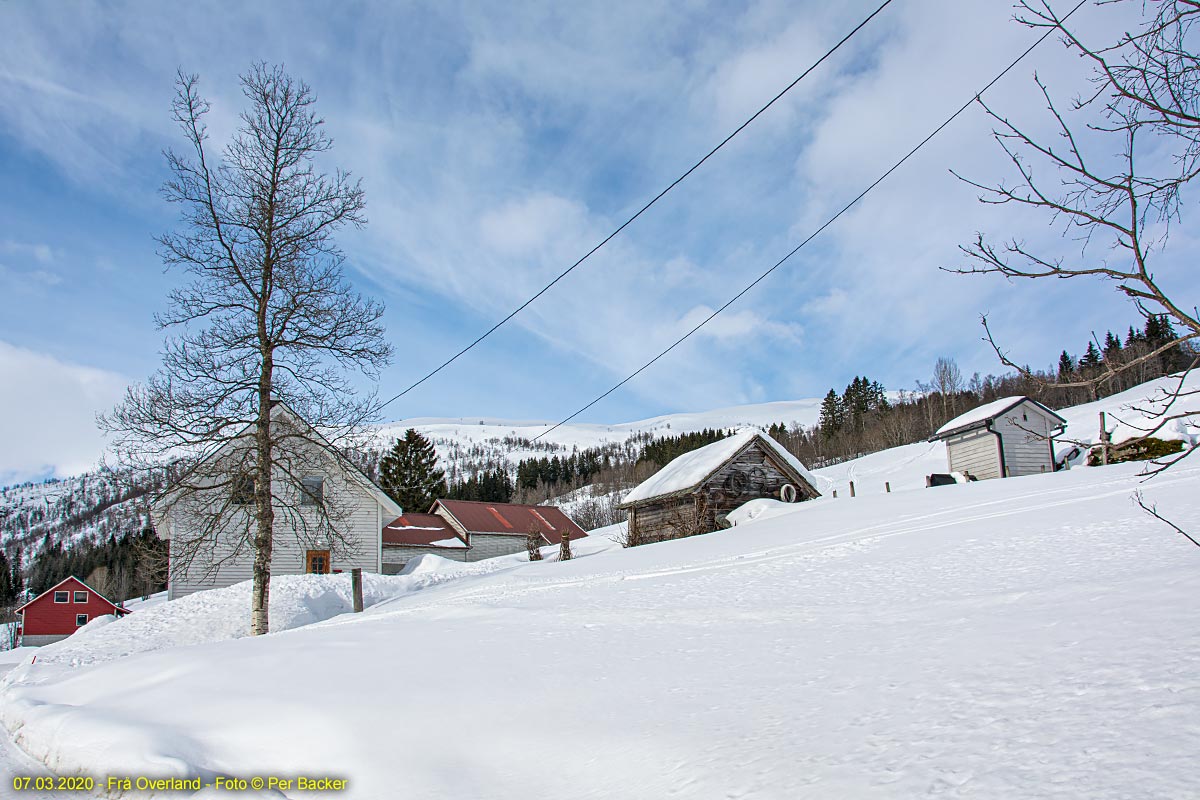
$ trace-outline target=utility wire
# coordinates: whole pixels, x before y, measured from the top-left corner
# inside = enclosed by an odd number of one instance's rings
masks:
[[[536,442],[589,409],[610,395],[672,351],[746,294],[825,230],[906,162],[939,133],[948,126],[1052,34],[1056,28],[1050,28],[981,89],[879,177],[829,219],[778,261],[698,324],[632,373],[572,414],[532,439]],[[1088,1],[1081,0],[1061,21],[1065,22]]]
[[[529,306],[619,234],[701,166],[832,55],[894,1],[885,0],[873,12],[859,23],[836,44],[698,161],[649,201],[605,238],[506,316],[478,337],[435,368],[382,404],[380,410],[407,394],[440,372],[479,344]]]

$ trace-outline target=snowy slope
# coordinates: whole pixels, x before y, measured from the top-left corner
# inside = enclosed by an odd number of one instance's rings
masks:
[[[1136,463],[917,491],[811,501],[719,533],[628,550],[613,549],[567,563],[523,563],[404,594],[367,611],[277,634],[141,653],[99,664],[37,663],[16,668],[0,695],[0,716],[22,746],[63,773],[336,774],[352,780],[345,797],[497,798],[909,798],[928,795],[980,798],[1179,798],[1195,796],[1194,754],[1200,746],[1200,643],[1195,624],[1196,549],[1129,502],[1135,487],[1180,521],[1200,518],[1200,463],[1185,464],[1143,486]]]
[[[849,496],[849,482],[854,481],[856,495],[886,493],[888,483],[892,492],[920,489],[924,492],[926,476],[933,473],[946,473],[948,464],[945,442],[939,441],[915,443],[885,450],[814,471],[818,484],[817,489],[827,496],[836,490],[840,498]]]
[[[1092,444],[1099,443],[1099,413],[1106,412],[1106,426],[1114,443],[1144,435],[1157,423],[1153,416],[1165,410],[1167,393],[1181,387],[1180,379],[1176,377],[1164,377],[1146,383],[1099,401],[1071,407],[1057,412],[1069,422],[1062,442],[1056,443],[1056,451],[1060,456],[1073,447],[1071,440]],[[1178,440],[1194,444],[1200,440],[1200,418],[1194,417],[1190,420],[1175,420],[1153,435],[1164,440]],[[1200,372],[1191,372],[1182,386],[1185,391],[1196,391],[1195,395],[1181,399],[1169,409],[1170,416],[1186,411],[1200,414]]]
[[[799,424],[808,428],[818,422],[821,399],[810,398],[731,407],[702,412],[675,413],[631,422],[611,424],[567,424],[555,430],[540,442],[569,452],[575,446],[581,449],[621,443],[638,434],[649,434],[655,437],[671,436],[710,428],[719,429],[737,428],[745,426],[768,427],[774,423]],[[480,417],[451,419],[437,418],[416,418],[384,424],[377,429],[376,437],[381,445],[387,445],[411,427],[434,439],[454,442],[465,447],[511,438],[534,439],[553,425],[553,421],[511,421]],[[545,455],[545,450],[517,449],[509,457],[514,463],[522,458]]]

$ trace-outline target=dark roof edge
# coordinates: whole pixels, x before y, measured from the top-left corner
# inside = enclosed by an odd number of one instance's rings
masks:
[[[1066,424],[1067,420],[1051,409],[1033,398],[1023,396],[1017,401],[988,417],[941,433],[936,433],[926,440],[932,442],[946,439],[952,436],[982,428],[991,430],[990,422],[1025,402],[1030,402],[1038,407],[1061,423]]]

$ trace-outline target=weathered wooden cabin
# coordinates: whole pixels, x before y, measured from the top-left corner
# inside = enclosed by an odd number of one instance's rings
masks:
[[[629,510],[628,541],[631,546],[707,533],[728,526],[724,517],[732,510],[751,500],[762,498],[776,498],[790,503],[820,497],[816,480],[800,461],[770,436],[756,429],[747,429],[725,439],[679,456],[626,495],[619,508]]]
[[[1023,395],[999,399],[954,418],[941,427],[929,441],[946,441],[949,470],[979,479],[1022,476],[1054,471],[1053,437],[1063,431],[1066,420],[1042,404]]]

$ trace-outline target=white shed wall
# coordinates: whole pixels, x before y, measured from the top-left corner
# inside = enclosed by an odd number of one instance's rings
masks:
[[[1012,477],[1053,471],[1053,456],[1049,434],[1056,426],[1056,422],[1034,403],[1024,402],[994,420],[993,428],[1002,435],[1006,471]]]
[[[968,472],[973,476],[981,480],[1002,477],[1000,463],[1000,448],[996,436],[987,430],[978,429],[950,437],[946,440],[949,468],[951,472]]]

